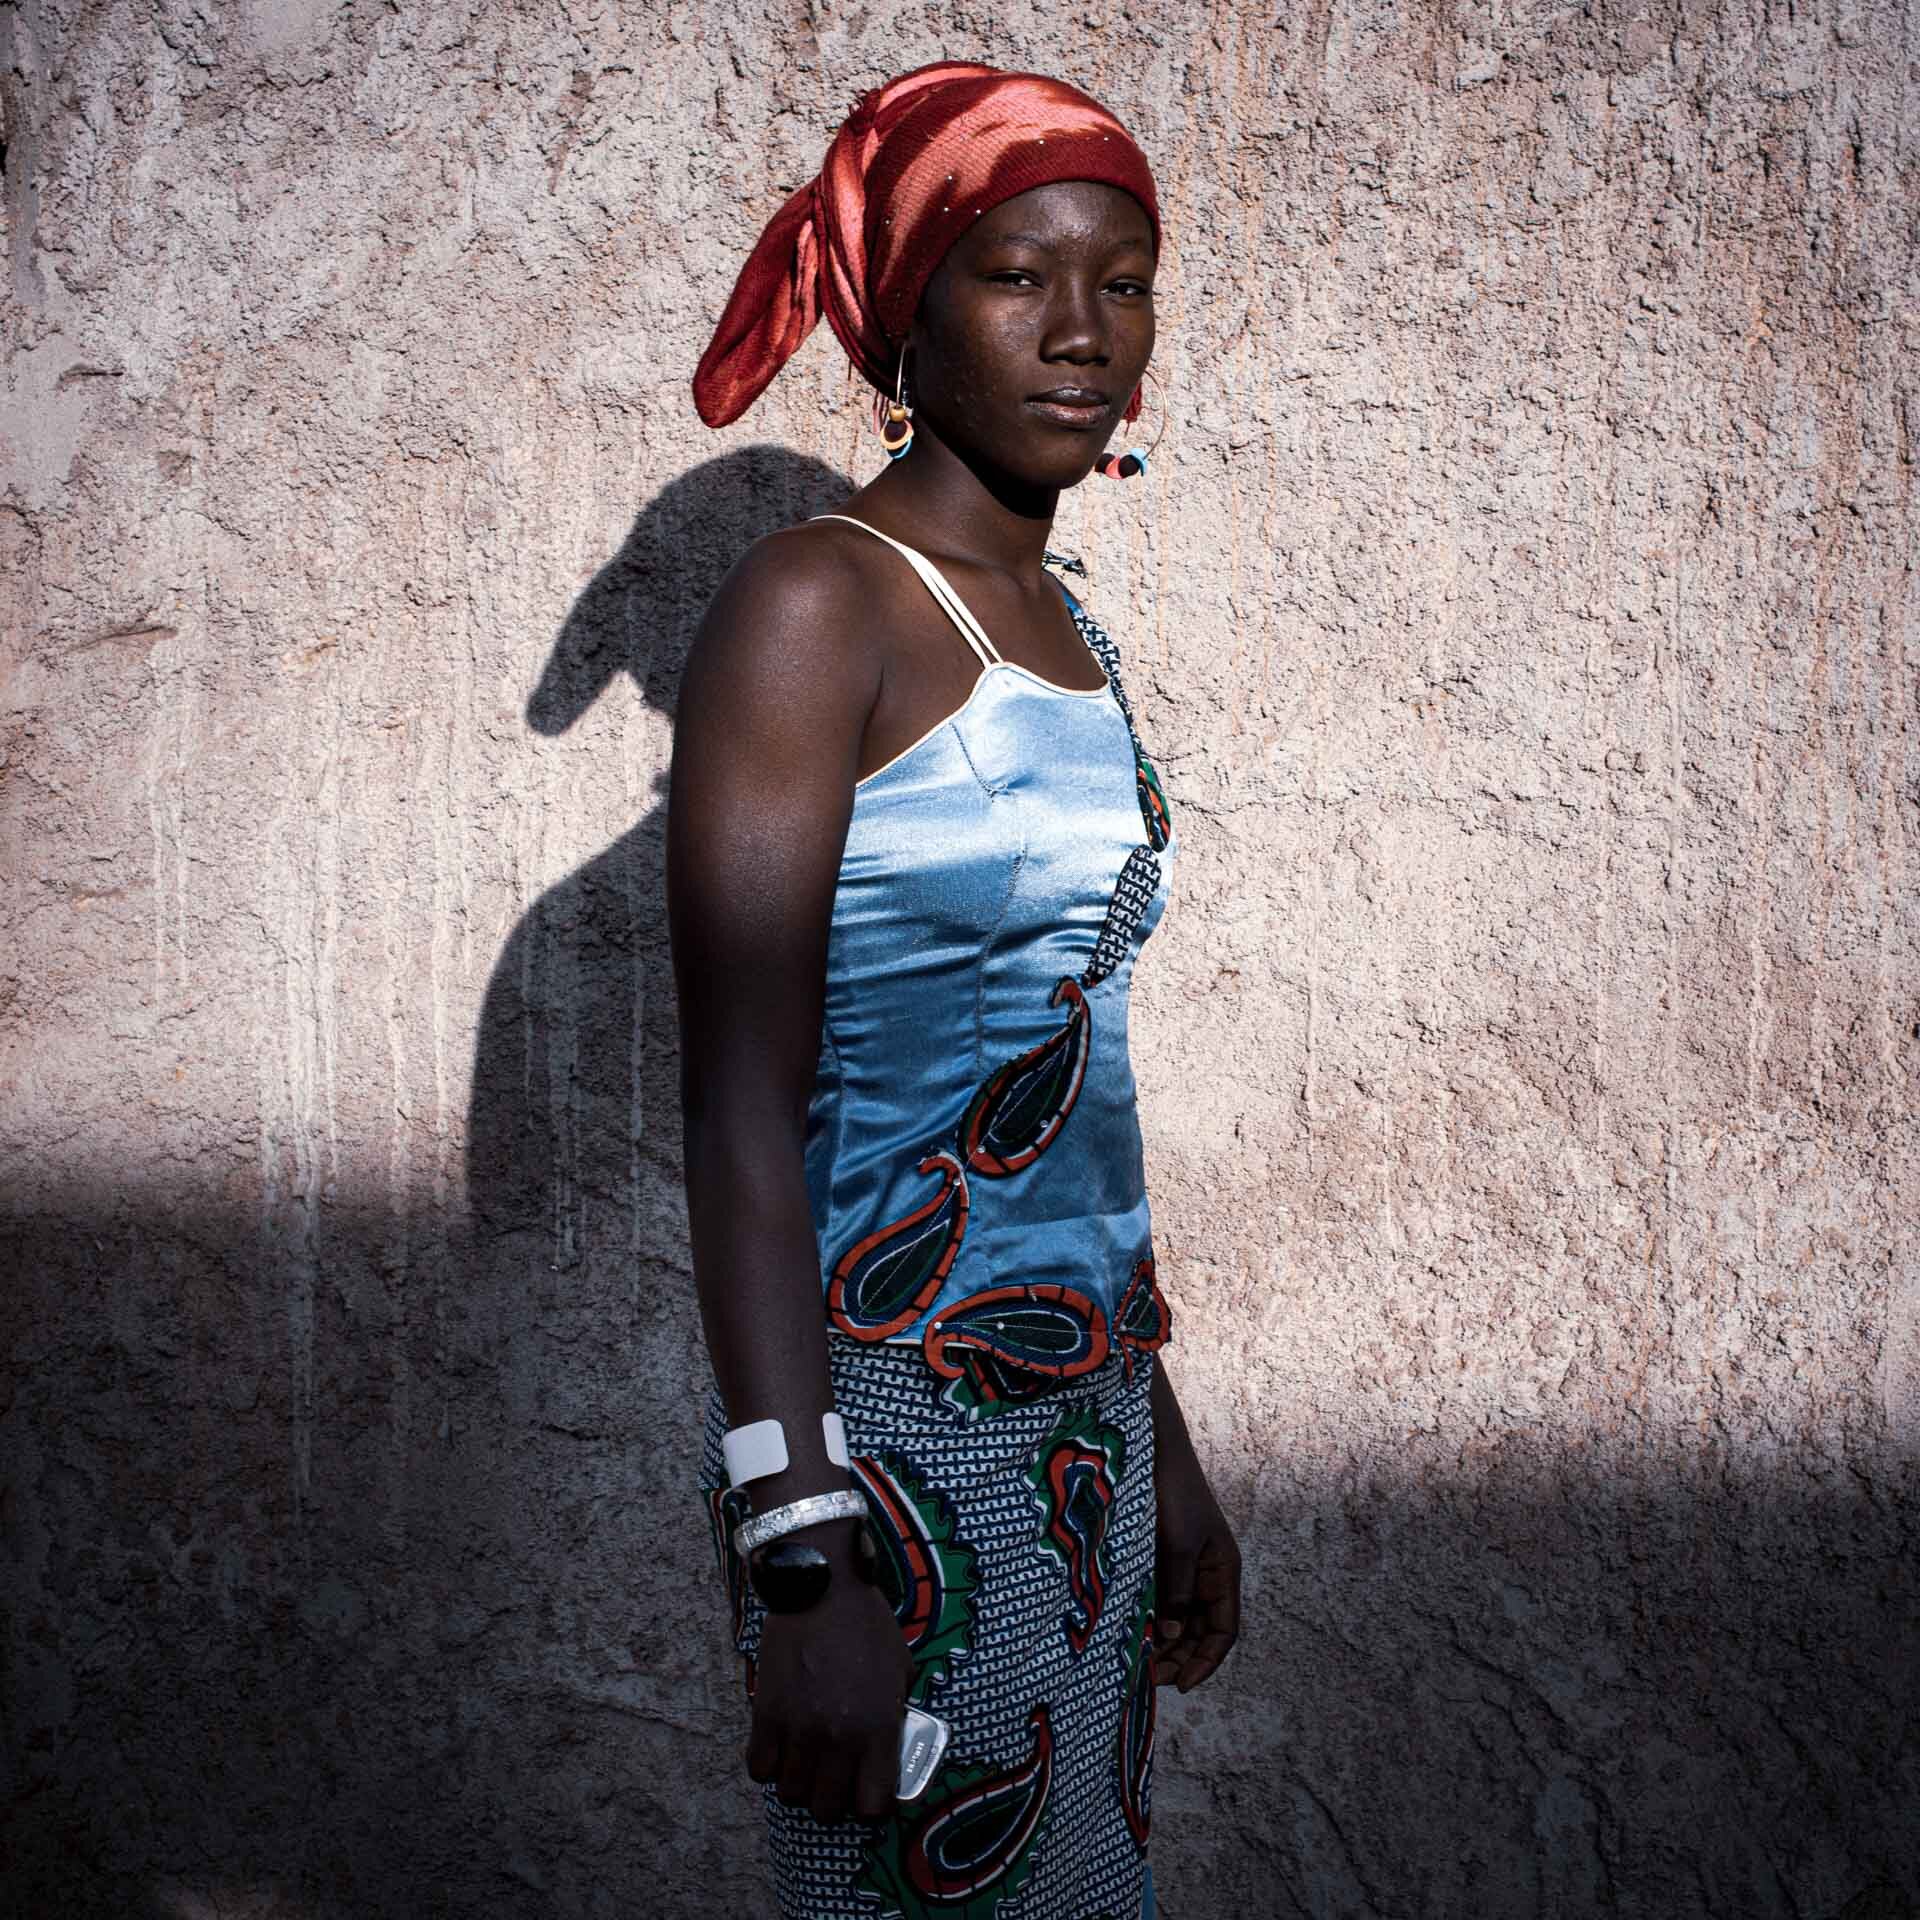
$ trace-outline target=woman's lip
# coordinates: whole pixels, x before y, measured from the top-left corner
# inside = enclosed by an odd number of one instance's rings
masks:
[[[1067,402],[1037,396],[1028,399],[1027,405],[1043,417],[1060,425],[1084,430],[1102,424],[1111,412],[1111,402],[1107,400]]]

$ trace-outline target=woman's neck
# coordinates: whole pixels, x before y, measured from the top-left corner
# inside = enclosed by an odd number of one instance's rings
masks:
[[[1058,501],[1058,489],[1029,487],[947,445],[929,428],[917,428],[912,450],[854,496],[857,504],[870,503],[916,536],[910,543],[979,567],[997,570],[1024,581],[1038,580]]]

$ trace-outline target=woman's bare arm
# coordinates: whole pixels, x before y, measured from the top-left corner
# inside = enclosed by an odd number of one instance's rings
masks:
[[[864,727],[879,690],[879,660],[866,644],[858,579],[819,533],[796,529],[759,542],[725,581],[696,638],[682,687],[671,778],[667,870],[669,920],[680,1012],[686,1181],[695,1276],[708,1347],[731,1425],[776,1417],[787,1434],[789,1468],[750,1486],[755,1511],[849,1484],[826,1457],[820,1417],[831,1405],[818,1255],[803,1174],[804,1129],[820,1044],[829,927]],[[825,1819],[890,1811],[893,1755],[908,1658],[890,1608],[853,1574],[853,1525],[842,1520],[805,1531],[835,1564],[828,1598],[802,1614],[769,1616],[763,1638],[748,1770]]]
[[[819,1417],[830,1405],[818,1257],[803,1178],[804,1128],[820,1044],[829,927],[863,727],[877,689],[877,671],[845,637],[854,621],[845,572],[822,557],[819,540],[794,531],[759,542],[725,580],[697,635],[683,682],[673,757],[667,839],[667,900],[680,1015],[686,1179],[695,1274],[707,1342],[731,1424],[775,1416],[787,1428],[789,1471],[753,1487],[757,1508],[847,1484],[825,1456]]]

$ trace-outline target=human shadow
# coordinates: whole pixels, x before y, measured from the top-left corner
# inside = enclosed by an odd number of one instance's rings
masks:
[[[569,1272],[603,1258],[627,1267],[635,1286],[687,1273],[678,1189],[677,1046],[664,906],[665,766],[653,774],[654,802],[642,819],[532,904],[503,947],[483,1002],[475,1047],[467,1135],[467,1190],[473,1231],[482,1241],[517,1240],[532,1268]],[[570,610],[526,706],[528,725],[542,737],[564,736],[623,674],[650,707],[671,717],[691,635],[725,572],[753,539],[844,499],[852,484],[818,461],[760,444],[703,464],[671,483],[638,516],[619,550],[597,573]]]
[[[759,1838],[728,1823],[759,1820],[757,1803],[738,1766],[743,1699],[720,1624],[704,1501],[696,1482],[699,1425],[709,1373],[693,1287],[682,1191],[678,1029],[665,912],[666,765],[660,763],[645,814],[532,903],[503,945],[481,1007],[473,1059],[466,1156],[468,1233],[501,1406],[520,1413],[473,1539],[491,1617],[516,1620],[514,1662],[542,1675],[543,1698],[520,1703],[536,1724],[602,1728],[593,1745],[554,1747],[517,1814],[548,1888],[576,1882],[559,1910],[578,1913],[592,1879],[565,1838],[582,1833],[582,1807],[646,1809],[661,1884],[725,1886],[758,1873]],[[551,740],[570,733],[623,676],[652,711],[672,718],[689,643],[723,576],[752,540],[844,500],[852,485],[824,464],[763,444],[700,465],[656,495],[568,613],[525,708],[530,729]],[[679,1817],[684,1808],[727,1809],[727,1820]],[[612,1755],[626,1755],[627,1784],[616,1785]]]
[[[694,1478],[706,1377],[679,1193],[678,1052],[664,916],[665,763],[657,727],[645,813],[525,910],[494,965],[475,1031],[463,1212],[450,1183],[399,1200],[356,1178],[311,1206],[287,1197],[260,1215],[184,1186],[163,1198],[82,1179],[61,1191],[0,1194],[0,1255],[12,1370],[0,1369],[0,1618],[12,1626],[0,1715],[0,1910],[42,1920],[339,1920],[477,1914],[508,1920],[662,1912],[704,1887],[729,1911],[755,1911],[762,1888],[757,1802],[738,1765],[741,1695],[715,1594],[707,1523]],[[819,462],[761,445],[696,466],[654,496],[566,615],[525,706],[534,736],[564,736],[625,676],[653,713],[671,717],[692,632],[724,572],[755,537],[845,498],[849,483]]]

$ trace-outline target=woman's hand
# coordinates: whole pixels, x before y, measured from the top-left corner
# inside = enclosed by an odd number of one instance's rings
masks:
[[[895,1811],[904,1705],[912,1674],[912,1660],[894,1614],[880,1589],[859,1580],[851,1555],[820,1541],[834,1563],[833,1582],[820,1602],[800,1613],[767,1613],[761,1629],[746,1770],[755,1781],[776,1783],[777,1798],[826,1822],[885,1819]]]
[[[1154,1664],[1156,1684],[1174,1684],[1184,1694],[1209,1677],[1234,1645],[1239,1631],[1241,1562],[1237,1543],[1193,1450],[1163,1370],[1157,1370],[1155,1382],[1156,1603]]]

